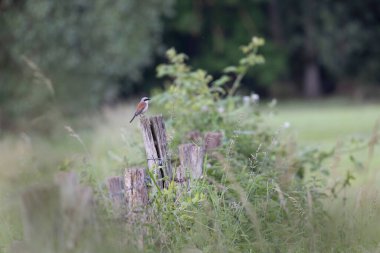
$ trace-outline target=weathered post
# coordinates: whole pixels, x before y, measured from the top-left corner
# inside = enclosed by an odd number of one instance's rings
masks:
[[[134,213],[143,211],[144,207],[148,204],[148,193],[147,188],[145,182],[146,175],[145,168],[131,168],[125,170],[124,176],[125,192],[125,199],[128,211],[128,213],[134,212]]]
[[[191,143],[189,144],[183,144],[179,146],[179,155],[180,165],[177,170],[176,177],[176,181],[182,185],[186,181],[188,184],[189,179],[197,179],[201,177],[203,172],[204,148]]]
[[[61,227],[59,222],[62,216],[62,210],[60,207],[60,198],[59,187],[55,185],[50,186],[38,186],[31,188],[22,194],[22,207],[24,234],[25,241],[29,247],[28,251],[33,253],[40,252],[58,252],[62,249],[63,235]]]
[[[31,252],[30,249],[30,247],[26,242],[22,241],[14,241],[10,246],[8,252],[13,253],[27,253]]]
[[[112,205],[114,209],[114,211],[119,212],[121,211],[123,206],[125,206],[124,195],[124,185],[123,178],[120,176],[116,176],[108,178],[107,182],[107,186],[109,191],[110,198],[112,202]]]
[[[198,144],[202,142],[202,138],[203,139],[201,134],[200,131],[196,130],[195,131],[191,131],[186,134],[186,139],[187,139],[193,143]]]
[[[55,176],[55,184],[44,186],[36,186],[29,189],[22,194],[22,207],[25,242],[21,244],[28,246],[28,252],[65,252],[72,251],[80,242],[84,230],[91,223],[87,222],[92,218],[91,214],[92,192],[90,188],[80,185],[77,175],[72,172],[61,172]],[[21,249],[16,244],[14,250]],[[81,247],[85,247],[82,243]]]
[[[164,121],[162,116],[155,116],[147,118],[143,116],[140,120],[148,164],[149,169],[154,171],[156,177],[160,188],[168,187],[169,183],[172,178],[172,168],[169,155],[168,154],[168,146],[167,142],[166,131]]]
[[[88,221],[92,220],[93,214],[91,209],[93,197],[93,193],[91,187],[80,185],[78,175],[74,172],[61,172],[55,175],[55,183],[59,186],[60,198],[60,206],[62,210],[61,224],[60,228],[63,232],[64,240],[64,250],[73,250],[80,241],[80,237],[88,224],[90,224]]]
[[[218,132],[207,132],[204,139],[205,139],[204,143],[205,149],[206,151],[210,151],[220,146],[222,142],[222,137],[223,137],[222,133]]]
[[[125,199],[127,207],[127,213],[128,221],[137,225],[133,227],[134,233],[137,237],[137,245],[140,250],[143,250],[143,245],[145,230],[143,226],[146,221],[147,217],[146,208],[145,208],[148,203],[148,191],[145,182],[146,175],[145,168],[131,168],[125,170],[124,176],[125,192]]]

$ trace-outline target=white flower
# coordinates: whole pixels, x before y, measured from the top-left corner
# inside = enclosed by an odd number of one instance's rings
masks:
[[[271,99],[273,100],[267,105],[271,108],[274,108],[277,104],[277,99],[273,98],[275,99]]]
[[[207,107],[209,106],[205,105],[201,107],[201,111],[206,112],[207,112],[209,108]]]
[[[283,128],[286,129],[290,127],[290,123],[288,122],[284,122],[283,124]]]
[[[251,95],[251,100],[254,102],[252,103],[257,103],[258,102],[260,98],[258,94],[254,93],[252,94]]]
[[[249,105],[250,103],[250,97],[249,96],[245,96],[244,95],[243,100],[244,105]]]
[[[224,113],[224,109],[225,110],[223,106],[218,107],[217,109],[220,114]]]

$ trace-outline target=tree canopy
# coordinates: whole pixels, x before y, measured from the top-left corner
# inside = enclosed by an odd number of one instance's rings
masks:
[[[243,81],[245,89],[254,90],[261,89],[269,93],[290,88],[290,95],[300,95],[316,97],[335,90],[340,86],[380,84],[380,60],[378,56],[380,52],[380,2],[375,0],[330,1],[326,0],[255,0],[249,1],[227,0],[212,1],[194,0],[142,0],[70,0],[62,1],[40,0],[0,0],[0,64],[1,72],[0,101],[3,118],[9,114],[7,103],[31,93],[42,94],[31,100],[45,101],[49,93],[38,91],[37,87],[29,84],[30,70],[22,59],[29,59],[51,78],[55,91],[55,101],[60,101],[68,111],[76,111],[80,108],[96,107],[108,97],[129,96],[142,91],[147,92],[153,86],[151,80],[155,80],[154,64],[159,62],[166,48],[173,47],[190,56],[192,66],[208,69],[214,76],[223,75],[217,71],[236,63],[241,56],[236,49],[255,35],[265,38],[266,44],[261,52],[267,59],[266,63],[249,72]],[[21,108],[13,109],[14,114],[23,112]],[[25,108],[31,108],[30,103],[25,99]]]

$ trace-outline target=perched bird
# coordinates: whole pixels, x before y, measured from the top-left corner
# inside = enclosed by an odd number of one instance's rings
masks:
[[[150,98],[146,97],[143,97],[139,103],[137,105],[135,113],[133,117],[130,122],[131,123],[134,119],[136,116],[141,115],[147,111],[148,110],[148,106]]]

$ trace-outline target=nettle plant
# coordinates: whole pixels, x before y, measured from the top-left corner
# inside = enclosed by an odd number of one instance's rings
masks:
[[[166,110],[170,116],[167,122],[170,125],[180,134],[193,130],[208,131],[222,130],[225,126],[223,116],[236,109],[236,98],[233,96],[240,85],[243,78],[251,67],[264,63],[264,57],[258,53],[259,48],[264,45],[264,39],[253,37],[249,44],[241,47],[243,53],[243,57],[237,66],[230,66],[225,68],[222,75],[218,78],[215,78],[204,70],[200,69],[193,70],[186,64],[187,56],[182,53],[177,53],[175,49],[169,49],[166,54],[169,63],[159,65],[157,68],[157,76],[161,78],[164,77],[168,78],[166,91],[156,96],[154,100]],[[179,135],[174,136],[180,138]]]
[[[235,95],[249,69],[265,62],[264,58],[258,51],[265,43],[264,39],[253,37],[249,43],[241,47],[243,55],[237,65],[226,67],[219,78],[215,78],[202,69],[193,69],[186,64],[187,56],[182,53],[177,53],[173,48],[168,50],[166,54],[168,62],[157,67],[157,76],[161,78],[167,78],[167,86],[165,91],[154,97],[155,104],[162,107],[162,111],[166,112],[168,129],[172,148],[175,149],[185,139],[188,132],[196,130],[201,132],[212,131],[218,131],[223,132],[225,137],[224,145],[222,149],[226,155],[231,157],[241,165],[250,166],[253,156],[257,164],[251,169],[255,171],[272,169],[280,164],[286,164],[289,168],[286,173],[302,178],[305,169],[317,171],[322,168],[322,162],[332,156],[333,152],[325,152],[317,150],[304,152],[291,141],[282,138],[283,129],[273,129],[266,124],[264,115],[256,104],[258,100],[258,95],[254,94],[250,96],[243,97]],[[272,108],[276,105],[272,101],[268,106]]]
[[[305,244],[309,243],[308,238],[321,228],[321,221],[326,218],[321,200],[328,196],[323,176],[324,162],[334,154],[334,150],[327,152],[316,149],[306,149],[298,146],[296,141],[290,136],[286,126],[275,130],[265,122],[266,113],[261,113],[262,106],[257,106],[258,98],[256,94],[244,97],[238,96],[236,92],[249,69],[255,65],[264,63],[264,58],[259,52],[260,47],[264,45],[264,40],[254,37],[248,45],[242,46],[243,57],[236,66],[226,67],[220,77],[215,78],[202,69],[193,69],[186,64],[187,56],[170,49],[166,54],[168,62],[157,67],[157,76],[167,78],[167,87],[163,92],[153,98],[157,108],[161,106],[167,117],[166,123],[172,150],[176,149],[178,144],[190,141],[185,139],[188,132],[196,130],[201,132],[212,131],[224,132],[224,140],[222,146],[215,152],[206,155],[204,163],[205,177],[200,180],[191,182],[191,190],[187,192],[178,191],[174,183],[154,196],[153,207],[156,224],[153,228],[161,227],[166,232],[164,237],[157,236],[156,240],[170,248],[175,244],[181,244],[189,238],[194,242],[199,239],[199,243],[224,238],[224,243],[232,242],[224,247],[246,251],[257,248],[263,252],[273,251],[284,246],[280,243],[289,241],[288,234],[305,236]],[[270,245],[262,245],[265,240],[273,242],[273,248],[262,249]],[[273,101],[268,107],[276,106]],[[308,176],[304,175],[307,170]],[[210,252],[219,251],[214,249]]]

